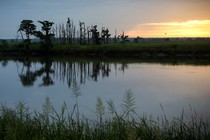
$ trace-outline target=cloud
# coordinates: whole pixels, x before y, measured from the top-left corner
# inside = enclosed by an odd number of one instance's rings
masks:
[[[180,22],[166,22],[152,23],[146,23],[140,25],[143,25],[158,26],[190,26],[205,25],[210,25],[210,20],[188,20],[190,21]]]
[[[179,22],[162,22],[146,23],[140,24],[135,27],[132,29],[127,33],[129,36],[133,36],[154,37],[166,37],[166,34],[164,33],[167,33],[167,37],[210,37],[210,20],[187,20],[189,21]]]

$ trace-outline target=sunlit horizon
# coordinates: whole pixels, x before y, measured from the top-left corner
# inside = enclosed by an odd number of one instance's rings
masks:
[[[187,20],[189,21],[179,22],[174,22],[176,21],[168,22],[162,22],[146,23],[140,24],[135,27],[126,33],[130,36],[128,37],[138,37],[136,36],[143,37],[210,37],[210,20]]]

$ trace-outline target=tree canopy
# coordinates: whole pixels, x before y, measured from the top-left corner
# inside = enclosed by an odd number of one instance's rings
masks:
[[[24,47],[24,48],[28,49],[31,41],[30,36],[30,35],[34,35],[35,29],[36,31],[36,26],[34,25],[32,20],[22,20],[20,26],[18,30],[19,33],[20,31],[22,39],[24,39]],[[23,33],[21,32],[25,32],[26,39],[25,40],[23,36]]]
[[[42,32],[40,31],[36,31],[35,34],[39,39],[40,37],[40,41],[41,39],[43,43],[43,46],[47,48],[47,49],[52,46],[52,39],[54,36],[54,34],[50,32],[53,24],[55,23],[48,21],[44,20],[46,21],[38,21],[41,25],[42,23]]]

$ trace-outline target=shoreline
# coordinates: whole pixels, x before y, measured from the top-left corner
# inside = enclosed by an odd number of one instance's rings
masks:
[[[58,56],[64,57],[62,56],[83,57],[113,57],[120,58],[125,57],[125,58],[129,57],[134,58],[171,58],[199,58],[203,59],[210,58],[210,53],[194,53],[196,54],[190,53],[172,53],[174,54],[168,53],[164,53],[148,52],[130,53],[131,52],[125,53],[127,52],[121,53],[110,53],[98,52],[94,53],[88,52],[86,53],[81,51],[71,52],[45,52],[39,51],[21,52],[17,51],[19,52],[0,52],[0,56],[23,56],[21,55],[30,56],[40,57],[47,56]]]
[[[9,44],[6,46],[2,46],[0,43],[0,55],[3,56],[9,55],[16,56],[20,55],[43,56],[49,55],[50,56],[78,56],[111,57],[125,57],[160,58],[171,58],[175,57],[180,58],[210,58],[210,41],[161,41],[159,42],[142,42],[136,43],[132,42],[122,43],[115,43],[96,45],[81,45],[76,43],[74,44],[54,44],[52,48],[41,47],[40,43],[32,43],[28,49],[24,49],[23,44],[13,43],[15,44]]]

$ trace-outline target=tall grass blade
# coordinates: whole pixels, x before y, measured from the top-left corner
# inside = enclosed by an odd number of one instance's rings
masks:
[[[96,104],[96,114],[99,118],[100,119],[100,123],[101,123],[103,115],[105,114],[105,107],[101,98],[99,97],[97,97]]]
[[[135,100],[133,92],[129,89],[130,90],[126,90],[126,94],[125,92],[124,97],[122,101],[123,101],[122,105],[123,113],[125,116],[126,117],[130,118],[128,117],[132,114],[130,113],[135,113]]]

